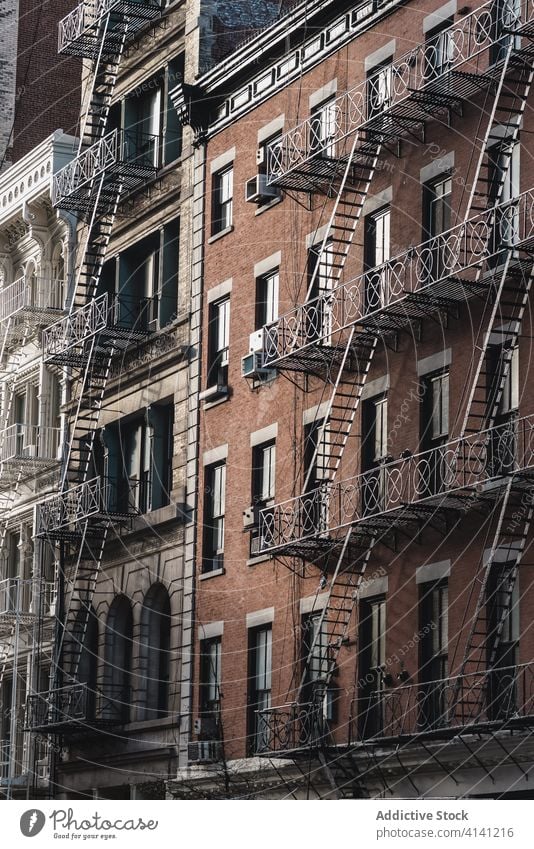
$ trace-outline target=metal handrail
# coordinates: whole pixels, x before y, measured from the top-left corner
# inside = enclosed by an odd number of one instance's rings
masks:
[[[63,306],[64,281],[39,277],[34,278],[20,277],[0,291],[0,321],[5,321],[23,310],[33,309],[39,311],[61,310]]]
[[[518,471],[534,468],[534,414],[523,418],[513,419],[502,425],[452,440],[443,445],[426,451],[385,462],[374,468],[341,481],[326,481],[315,489],[260,511],[260,551],[265,552],[288,544],[338,533],[343,528],[357,525],[421,502],[437,502],[461,490],[478,491],[486,483]]]
[[[378,116],[381,121],[401,103],[413,97],[413,92],[421,92],[454,70],[466,65],[469,72],[480,74],[492,67],[492,52],[502,36],[495,37],[494,1],[488,2],[442,31],[436,36],[412,49],[393,62],[386,81],[383,71],[378,71],[329,103],[329,135],[325,138],[316,116],[312,115],[301,122],[268,147],[268,184],[274,184],[287,173],[302,167],[305,162],[335,148],[344,139],[371,124]],[[531,0],[522,0],[523,7],[519,15],[514,7],[514,0],[509,0],[503,7],[502,23],[505,28],[520,32],[521,26],[534,20],[534,8]],[[455,94],[452,87],[449,93]]]
[[[469,284],[480,280],[481,268],[507,248],[520,249],[523,243],[534,238],[534,189],[529,189],[506,203],[499,204],[462,222],[439,235],[407,249],[379,266],[370,269],[333,289],[292,309],[263,328],[263,349],[265,353],[265,365],[275,365],[278,360],[311,346],[329,340],[333,334],[347,329],[354,323],[378,315],[386,306],[404,301],[411,293],[432,294],[433,286],[453,276],[462,275],[462,284],[468,289]],[[366,295],[370,289],[376,297],[370,303],[380,302],[380,307],[369,306]]]
[[[385,741],[389,738],[403,737],[407,741],[430,733],[436,735],[487,728],[497,728],[511,722],[517,723],[534,717],[534,662],[514,666],[498,667],[474,673],[371,691],[360,695],[347,742],[351,744],[372,740]],[[294,702],[258,711],[267,751],[274,752],[322,745],[329,740],[330,731],[320,704]]]
[[[14,423],[0,432],[0,463],[5,463],[16,460],[22,462],[34,460],[57,460],[61,434],[60,428]]]
[[[136,495],[140,482],[130,482],[126,499],[122,497],[121,480],[107,477],[96,477],[68,489],[40,503],[37,507],[37,534],[45,535],[65,529],[75,528],[92,517],[103,517],[108,516],[112,519],[118,515],[134,516],[139,514]]]
[[[134,0],[98,0],[84,0],[59,22],[58,39],[58,52],[60,53],[69,45],[75,42],[82,36],[88,33],[101,21],[105,14],[115,11],[119,12],[123,10],[131,15],[135,14],[141,20],[151,20],[154,16],[147,13],[146,9],[154,9],[161,13],[162,7],[162,0],[144,0],[144,2],[134,2]]]

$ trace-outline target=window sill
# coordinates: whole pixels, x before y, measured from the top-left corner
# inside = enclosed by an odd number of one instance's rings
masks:
[[[224,567],[217,569],[210,571],[202,573],[198,576],[198,580],[201,581],[207,580],[216,577],[220,576],[225,574],[225,570]]]
[[[184,521],[185,517],[185,501],[181,503],[176,501],[163,507],[155,509],[143,514],[135,519],[133,530],[138,531],[147,528],[151,528],[164,523],[175,520],[180,520]]]
[[[208,240],[209,246],[221,238],[234,231],[234,226],[230,224],[230,226],[212,235]]]
[[[262,554],[264,555],[259,555],[252,557],[246,561],[245,566],[253,566],[257,564],[269,561],[272,559],[270,555],[266,554]]]
[[[225,402],[229,399],[229,386],[215,385],[217,386],[210,387],[199,394],[199,400],[202,404],[202,408],[206,410]]]
[[[275,198],[268,203],[259,206],[255,212],[255,217],[260,215],[282,202],[283,198],[282,196]]]

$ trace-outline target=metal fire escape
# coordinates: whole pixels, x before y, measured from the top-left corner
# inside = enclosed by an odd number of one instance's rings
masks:
[[[69,374],[71,391],[68,433],[64,443],[61,485],[57,495],[42,502],[38,509],[38,537],[60,547],[60,559],[58,595],[61,613],[57,623],[56,654],[50,690],[30,696],[27,707],[27,724],[32,731],[52,735],[77,735],[116,721],[117,714],[101,694],[92,692],[80,669],[93,598],[109,529],[129,527],[137,509],[134,489],[102,473],[95,456],[95,440],[104,396],[114,357],[126,348],[147,338],[148,324],[139,310],[137,316],[117,297],[99,293],[100,278],[114,223],[121,201],[156,177],[158,138],[122,129],[107,130],[108,115],[124,49],[145,27],[158,21],[163,13],[163,0],[90,0],[82,3],[59,25],[59,52],[89,59],[92,63],[91,83],[82,120],[78,156],[53,177],[53,200],[56,207],[73,212],[84,225],[76,279],[65,315],[43,332],[43,353],[45,364]]]
[[[265,364],[281,369],[317,373],[316,362],[342,350],[340,373],[351,362],[349,354],[359,334],[390,336],[440,311],[455,316],[460,302],[478,295],[489,305],[480,350],[480,358],[461,436],[440,449],[439,459],[433,451],[385,462],[381,468],[343,481],[334,480],[346,442],[344,430],[330,461],[323,485],[260,513],[261,549],[272,554],[323,560],[326,578],[330,563],[326,553],[335,555],[326,603],[306,662],[295,702],[263,712],[270,753],[316,749],[334,786],[335,782],[324,753],[331,740],[322,705],[343,640],[347,635],[364,571],[376,540],[391,544],[394,533],[416,533],[427,524],[445,533],[452,517],[457,518],[476,504],[484,506],[503,489],[495,485],[508,471],[501,446],[510,444],[510,426],[494,426],[512,355],[507,351],[493,390],[476,391],[485,378],[484,365],[493,335],[504,323],[515,344],[530,287],[531,261],[534,234],[529,218],[534,202],[532,191],[505,200],[502,195],[532,80],[532,11],[525,6],[520,15],[504,6],[497,22],[494,4],[489,2],[393,64],[390,79],[396,80],[379,119],[390,144],[420,129],[439,110],[461,112],[461,103],[486,91],[492,102],[462,222],[452,229],[309,301],[264,328]],[[273,183],[297,188],[308,179],[314,156],[301,145],[306,133],[302,125],[286,134],[276,147]],[[372,100],[365,93],[369,81],[335,101],[342,138],[359,131]],[[530,416],[514,424],[514,468],[522,469],[522,480],[532,478],[534,457],[527,443],[534,423]],[[329,636],[315,703],[302,706],[300,697],[309,664],[316,656],[323,625]],[[342,379],[339,374],[322,428],[327,433],[330,412],[350,431],[362,389],[356,387],[343,414],[338,417],[335,396]],[[370,309],[365,300],[365,287],[373,280],[380,282],[381,304]],[[317,333],[318,320],[328,313],[326,331]],[[509,601],[514,577],[509,570],[506,577]],[[499,149],[499,171],[495,176],[494,150]],[[492,550],[500,547],[498,532]],[[438,458],[439,479],[433,477]],[[505,506],[498,526],[502,529]],[[532,505],[525,526],[530,523]]]

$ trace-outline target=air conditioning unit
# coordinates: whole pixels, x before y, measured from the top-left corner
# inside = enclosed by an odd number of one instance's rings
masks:
[[[277,187],[267,186],[267,175],[260,173],[246,182],[246,190],[245,194],[247,202],[260,203],[268,202],[280,196],[280,192]]]
[[[263,366],[264,355],[262,350],[258,352],[251,352],[242,358],[242,376],[246,378],[259,378],[268,376],[273,371]]]
[[[259,518],[259,510],[258,505],[252,505],[243,510],[243,524],[244,530],[249,530],[253,528],[257,527]]]
[[[188,742],[188,761],[191,763],[213,763],[221,760],[221,743],[217,740]]]

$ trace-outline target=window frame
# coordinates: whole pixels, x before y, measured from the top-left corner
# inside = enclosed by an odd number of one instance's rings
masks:
[[[214,172],[212,176],[212,213],[211,232],[212,236],[228,231],[233,225],[234,176],[234,163],[232,161],[220,169]],[[230,178],[227,186],[225,181],[229,174]],[[228,191],[228,197],[224,196]],[[226,185],[227,192],[224,191]]]
[[[225,524],[226,512],[226,483],[227,465],[226,460],[222,460],[205,467],[204,531],[202,565],[202,572],[206,573],[222,569],[224,565]]]

